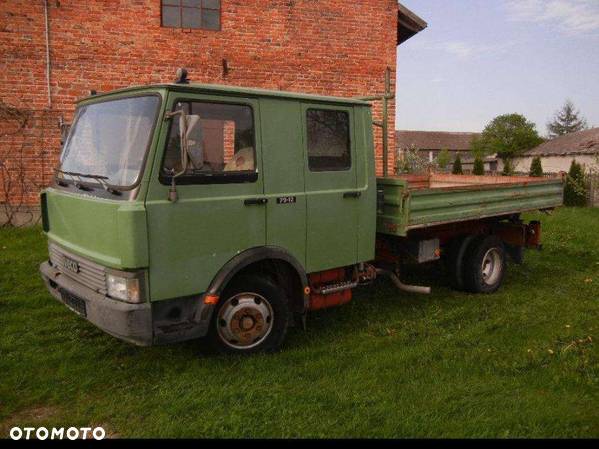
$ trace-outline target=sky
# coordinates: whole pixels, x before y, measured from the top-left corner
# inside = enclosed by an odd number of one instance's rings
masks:
[[[429,27],[398,47],[397,102],[396,129],[480,132],[495,116],[506,113],[520,113],[536,124],[540,135],[547,135],[546,124],[568,99],[572,100],[592,127],[599,127],[599,0],[399,0],[407,7],[425,20]]]

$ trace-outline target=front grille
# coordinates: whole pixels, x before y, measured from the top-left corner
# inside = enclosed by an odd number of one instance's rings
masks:
[[[69,277],[103,295],[107,295],[106,284],[106,275],[104,267],[100,265],[68,252],[53,244],[49,244],[49,250],[50,260],[53,266],[63,274]],[[77,263],[77,271],[73,270],[73,261]]]
[[[86,305],[85,301],[78,297],[72,294],[65,290],[61,290],[61,296],[64,303],[81,316],[85,317],[87,316]]]

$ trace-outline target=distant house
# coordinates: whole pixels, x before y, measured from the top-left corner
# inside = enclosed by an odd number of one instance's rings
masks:
[[[479,133],[461,132],[423,131],[400,130],[396,132],[396,148],[400,157],[403,151],[414,148],[418,150],[422,158],[429,162],[433,162],[442,150],[448,149],[452,162],[459,153],[462,162],[462,166],[465,171],[471,171],[473,167],[474,158],[471,152],[471,145],[474,138],[480,135]],[[497,167],[497,161],[495,157],[486,157],[484,161],[486,171],[496,171]]]
[[[514,168],[516,172],[528,173],[533,158],[539,156],[541,157],[543,171],[546,173],[556,173],[569,170],[572,160],[576,159],[577,162],[583,164],[588,170],[592,167],[599,168],[599,127],[565,135],[548,141],[528,151],[521,156],[514,159]]]

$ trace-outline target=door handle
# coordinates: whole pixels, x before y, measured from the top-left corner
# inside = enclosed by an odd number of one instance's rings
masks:
[[[343,198],[356,198],[356,199],[361,197],[361,192],[359,191],[352,191],[350,192],[346,192],[343,194]]]
[[[255,205],[264,205],[268,203],[268,199],[266,198],[252,198],[244,200],[244,205],[248,206]]]

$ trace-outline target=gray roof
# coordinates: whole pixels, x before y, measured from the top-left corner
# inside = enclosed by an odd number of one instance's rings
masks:
[[[577,155],[590,155],[599,154],[599,128],[593,128],[558,137],[548,141],[526,152],[525,155],[530,156],[554,156]]]
[[[479,133],[461,132],[420,131],[400,130],[396,132],[396,147],[400,149],[404,149],[413,147],[417,149],[426,150],[441,150],[446,149],[450,151],[470,151],[472,139]]]

